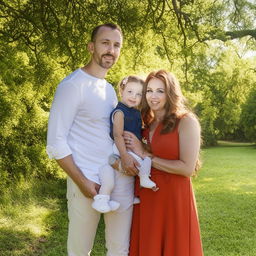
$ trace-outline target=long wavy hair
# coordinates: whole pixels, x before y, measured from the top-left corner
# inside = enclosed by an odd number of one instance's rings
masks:
[[[149,106],[146,99],[146,94],[147,86],[150,80],[154,78],[161,80],[164,83],[166,95],[165,114],[162,121],[163,126],[160,134],[165,134],[170,132],[174,129],[181,118],[187,115],[191,115],[196,118],[197,118],[193,112],[188,106],[187,100],[183,95],[179,82],[173,73],[169,72],[165,70],[157,70],[159,71],[154,71],[150,73],[147,77],[145,81],[146,84],[144,92],[143,91],[142,107],[141,111],[144,124],[145,127],[149,127],[149,126],[154,119],[154,115]],[[197,171],[200,168],[201,162],[199,158],[197,161],[195,170]]]
[[[182,93],[179,82],[175,76],[171,73],[164,70],[160,70],[158,71],[154,71],[149,74],[146,79],[146,87],[150,80],[154,78],[161,80],[164,83],[166,95],[167,100],[165,106],[165,114],[162,121],[163,125],[161,132],[163,134],[167,133],[173,130],[175,126],[177,121],[185,115],[191,113],[193,114],[191,110],[188,108],[186,100]],[[146,93],[147,87],[143,94],[142,114],[143,120],[146,126],[149,126],[154,119],[153,112],[151,111],[146,99]]]

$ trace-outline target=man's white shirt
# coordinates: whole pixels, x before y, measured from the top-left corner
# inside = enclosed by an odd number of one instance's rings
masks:
[[[113,142],[109,135],[110,131],[110,126],[109,117],[111,112],[117,104],[117,98],[113,87],[104,79],[99,79],[88,74],[81,69],[77,69],[63,80],[58,86],[55,94],[50,113],[48,125],[47,144],[47,152],[50,158],[61,159],[72,154],[74,160],[76,164],[87,178],[100,184],[98,175],[99,167],[107,163],[108,157],[113,151],[112,147]]]

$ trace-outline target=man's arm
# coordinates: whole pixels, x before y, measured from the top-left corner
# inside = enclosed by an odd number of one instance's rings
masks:
[[[91,181],[85,177],[81,171],[76,165],[73,160],[72,154],[61,159],[56,160],[59,165],[67,174],[76,184],[84,195],[87,197],[92,198],[97,194],[100,187],[98,184]]]
[[[99,187],[97,184],[87,179],[75,163],[72,156],[72,151],[69,146],[67,139],[68,135],[73,123],[79,107],[80,103],[80,92],[76,86],[71,83],[64,83],[59,85],[55,94],[53,103],[51,108],[49,120],[48,124],[47,143],[47,152],[50,158],[54,158],[62,169],[64,170],[77,185],[80,189],[83,194],[88,197],[92,197],[96,194]]]

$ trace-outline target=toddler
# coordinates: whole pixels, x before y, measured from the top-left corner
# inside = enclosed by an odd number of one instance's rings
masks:
[[[115,164],[120,157],[128,153],[136,159],[139,163],[141,167],[137,167],[139,171],[138,175],[140,179],[140,186],[156,190],[156,184],[150,180],[151,158],[147,156],[143,159],[132,152],[126,150],[126,148],[123,136],[123,131],[133,132],[140,141],[142,138],[141,132],[142,124],[141,115],[138,109],[141,103],[144,85],[144,81],[140,78],[136,76],[128,76],[119,83],[119,87],[121,98],[116,107],[111,113],[110,118],[110,126],[111,130],[110,135],[114,141],[113,148],[114,154],[110,155],[109,160],[109,164],[111,165]],[[98,211],[104,213],[118,209],[120,204],[115,201],[110,201],[110,195],[114,185],[114,170],[108,166],[101,168],[99,174],[101,183],[101,187],[99,191],[99,194],[94,197],[94,201],[92,207]],[[121,169],[121,161],[119,161],[118,169]],[[135,203],[139,203],[139,199],[135,198]]]

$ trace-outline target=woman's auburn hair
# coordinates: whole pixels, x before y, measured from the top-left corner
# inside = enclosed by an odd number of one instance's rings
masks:
[[[169,132],[173,130],[176,125],[177,121],[186,115],[190,113],[194,115],[192,111],[187,107],[186,103],[186,99],[183,95],[180,86],[179,82],[173,73],[169,72],[165,70],[160,70],[156,71],[152,71],[147,77],[145,81],[146,84],[144,94],[143,92],[142,108],[141,113],[142,111],[142,116],[145,126],[148,127],[153,120],[154,116],[146,100],[147,86],[150,80],[155,78],[160,80],[164,83],[166,96],[166,101],[165,108],[166,112],[162,122],[163,126],[161,133],[164,134]]]
[[[154,71],[150,73],[147,77],[145,81],[146,85],[143,93],[142,106],[141,114],[142,112],[142,117],[145,128],[149,127],[150,123],[154,120],[153,112],[151,111],[146,99],[147,87],[150,80],[155,78],[160,80],[164,83],[166,95],[166,103],[164,107],[166,111],[162,122],[163,126],[160,134],[165,134],[171,132],[176,126],[178,121],[183,117],[187,115],[190,115],[198,119],[191,109],[187,105],[187,99],[183,96],[179,82],[173,73],[169,72],[165,70],[157,70],[159,71]],[[199,151],[199,156],[196,162],[195,172],[199,170],[201,166],[200,153]]]

